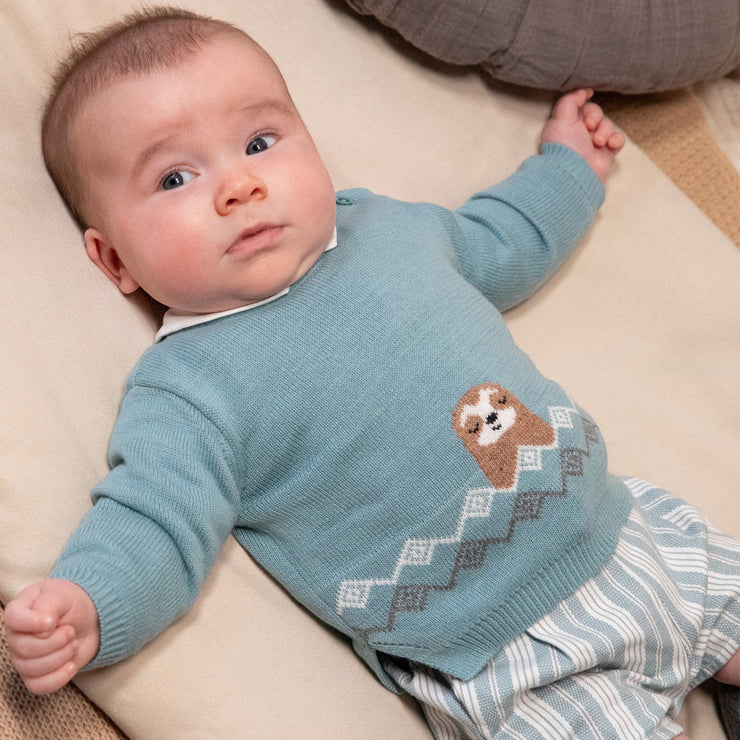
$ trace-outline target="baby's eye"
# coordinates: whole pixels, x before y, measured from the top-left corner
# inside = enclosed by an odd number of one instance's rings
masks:
[[[161,189],[166,190],[177,188],[194,179],[195,175],[192,173],[184,171],[176,171],[166,174],[161,183]]]
[[[247,155],[254,155],[265,151],[277,142],[275,136],[263,135],[252,140],[247,146],[246,151]]]

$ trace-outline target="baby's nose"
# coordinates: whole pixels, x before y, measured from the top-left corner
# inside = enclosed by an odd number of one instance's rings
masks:
[[[240,205],[256,199],[264,199],[267,194],[267,188],[262,178],[254,171],[245,167],[241,167],[230,172],[225,176],[222,186],[216,198],[216,210],[223,215],[227,215]]]

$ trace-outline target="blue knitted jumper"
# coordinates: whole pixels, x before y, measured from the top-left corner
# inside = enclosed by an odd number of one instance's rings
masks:
[[[109,664],[134,652],[189,608],[230,533],[309,610],[346,635],[387,686],[378,651],[425,663],[464,679],[472,678],[495,653],[595,573],[612,554],[631,502],[625,485],[607,473],[605,445],[595,424],[558,385],[542,376],[514,342],[499,312],[528,297],[555,271],[586,232],[603,197],[603,187],[583,159],[564,147],[548,145],[504,182],[474,196],[455,212],[430,204],[408,204],[353,189],[338,196],[338,244],[279,299],[253,309],[176,332],[146,352],[130,376],[109,447],[110,472],[94,490],[94,504],[62,554],[51,576],[75,581],[90,594],[100,614],[101,648],[91,666]]]

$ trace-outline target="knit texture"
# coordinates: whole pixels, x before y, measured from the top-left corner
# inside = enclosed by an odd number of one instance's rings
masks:
[[[721,719],[729,740],[740,740],[740,686],[736,686],[717,683],[717,696]]]
[[[713,137],[699,102],[687,89],[673,92],[634,96],[622,96],[615,94],[600,94],[597,99],[607,114],[653,161],[736,245],[740,247],[740,173],[731,160]],[[732,96],[727,95],[727,105],[737,104]]]
[[[603,188],[585,162],[565,147],[549,145],[505,182],[474,196],[456,212],[428,204],[407,204],[355,189],[338,196],[338,248],[326,253],[283,297],[255,309],[176,332],[148,351],[131,375],[110,446],[111,472],[94,491],[95,504],[64,551],[52,575],[77,581],[95,600],[101,623],[101,651],[92,666],[114,662],[135,651],[190,606],[229,532],[308,609],[352,639],[359,654],[385,679],[377,660],[377,650],[416,660],[464,678],[472,676],[500,648],[596,572],[611,554],[630,505],[626,487],[606,473],[606,450],[596,425],[559,386],[543,377],[513,342],[499,311],[526,299],[557,269],[584,234],[603,198]]]

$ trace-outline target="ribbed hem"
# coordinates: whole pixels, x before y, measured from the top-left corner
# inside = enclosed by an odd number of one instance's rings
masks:
[[[612,556],[617,545],[623,524],[628,517],[632,506],[632,496],[621,480],[612,477],[609,484],[614,487],[613,504],[608,511],[601,510],[602,518],[611,524],[606,528],[595,527],[594,533],[581,541],[512,594],[505,605],[491,611],[481,620],[452,639],[444,649],[426,649],[414,647],[376,644],[377,649],[435,668],[462,680],[470,680],[510,641],[548,613],[559,603],[598,572]],[[456,625],[450,624],[450,632],[454,631]]]
[[[586,198],[592,205],[594,210],[598,210],[605,198],[605,188],[594,171],[584,158],[572,149],[564,145],[552,143],[547,143],[540,146],[541,154],[556,162],[577,180]]]
[[[127,603],[107,578],[96,570],[74,562],[78,558],[74,557],[70,563],[54,569],[49,577],[72,581],[86,591],[96,606],[100,627],[100,646],[97,655],[83,669],[88,670],[105,666],[118,662],[131,654],[131,627],[141,621],[141,617],[136,612],[132,603]]]

